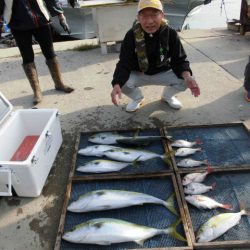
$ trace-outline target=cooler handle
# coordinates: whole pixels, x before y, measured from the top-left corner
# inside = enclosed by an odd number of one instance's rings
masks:
[[[0,196],[12,196],[11,185],[12,187],[11,182],[11,170],[9,169],[0,169]],[[1,188],[4,187],[5,190],[4,191],[2,190],[1,192]]]

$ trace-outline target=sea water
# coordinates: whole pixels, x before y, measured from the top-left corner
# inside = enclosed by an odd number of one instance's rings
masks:
[[[211,0],[213,1],[209,4],[200,6],[198,8],[193,10],[187,17],[183,26],[184,29],[206,29],[226,27],[227,25],[227,21],[234,19],[239,20],[240,18],[241,0]]]

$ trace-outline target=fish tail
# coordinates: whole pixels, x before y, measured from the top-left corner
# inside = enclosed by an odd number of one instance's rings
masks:
[[[161,136],[161,138],[166,140],[172,142],[173,140],[172,136],[166,136],[168,135],[164,136]]]
[[[222,208],[229,210],[233,210],[233,209],[232,205],[228,204],[224,204],[223,203]]]
[[[211,165],[208,165],[207,170],[208,175],[209,173],[213,172],[213,169]]]
[[[202,144],[201,140],[198,138],[195,140],[196,144]]]
[[[186,242],[187,240],[181,235],[177,232],[177,227],[180,223],[181,221],[180,217],[179,219],[172,224],[171,224],[169,228],[165,230],[166,235],[167,234],[170,234],[173,238],[178,239],[178,240]]]
[[[166,164],[170,166],[171,166],[172,162],[171,161],[171,155],[175,154],[174,153],[174,151],[171,151],[167,153],[161,156],[161,157]]]
[[[249,216],[250,216],[250,210],[246,208],[245,203],[241,202],[240,201],[240,206],[241,214],[243,214]]]
[[[171,194],[169,198],[167,200],[165,204],[166,208],[168,208],[173,214],[178,215],[178,213],[175,208],[174,205],[174,201],[175,193]]]
[[[214,183],[211,185],[211,189],[214,190],[216,187],[216,183]]]
[[[202,162],[206,165],[209,165],[209,163],[207,159],[206,159]]]

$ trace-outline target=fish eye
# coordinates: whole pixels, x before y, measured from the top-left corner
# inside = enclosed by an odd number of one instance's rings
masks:
[[[97,228],[101,228],[103,226],[103,222],[98,222],[93,225],[93,226]]]
[[[101,163],[99,162],[94,162],[94,165],[99,165]]]
[[[101,196],[106,193],[103,191],[99,191],[95,193],[99,196]]]
[[[106,137],[105,136],[101,136],[101,139],[105,139]]]

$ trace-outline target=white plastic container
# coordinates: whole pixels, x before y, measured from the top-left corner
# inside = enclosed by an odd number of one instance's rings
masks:
[[[6,98],[0,93],[0,196],[10,196],[13,189],[18,196],[27,197],[35,197],[40,195],[46,180],[62,142],[62,136],[60,123],[57,109],[29,109],[19,110],[11,113],[13,108]],[[30,137],[37,138],[29,149],[24,142]],[[25,159],[20,160],[16,157],[19,153],[20,159],[25,155]]]

